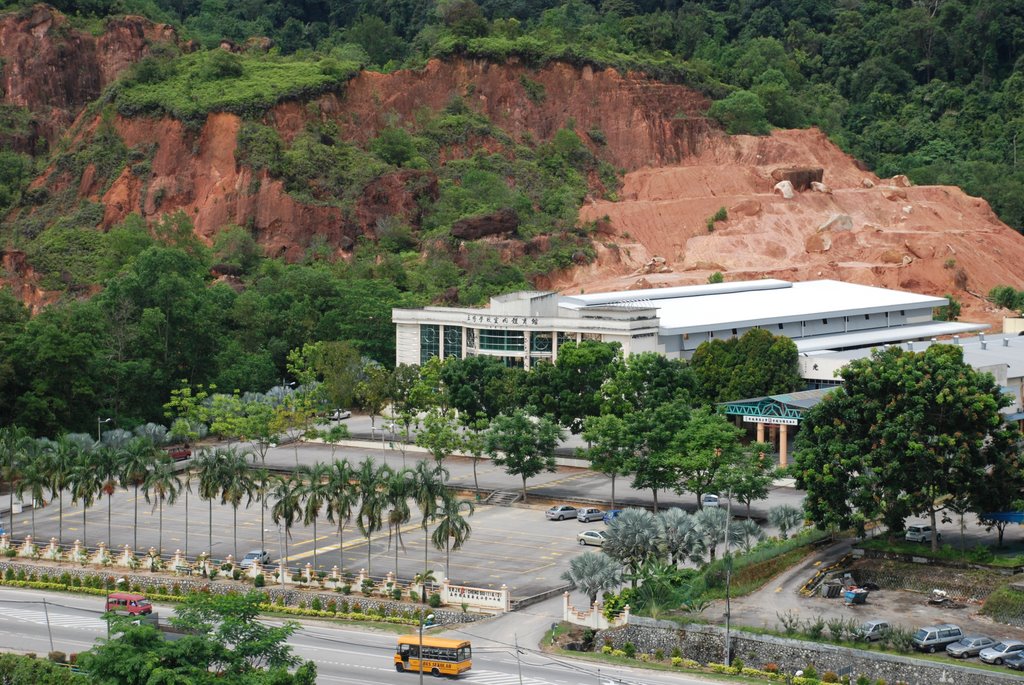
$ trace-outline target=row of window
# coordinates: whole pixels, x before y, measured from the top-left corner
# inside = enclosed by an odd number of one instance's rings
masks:
[[[526,336],[525,331],[509,330],[466,328],[465,335],[467,348],[488,351],[524,353]],[[432,357],[441,356],[441,327],[437,324],[422,324],[420,328],[420,363],[424,364]],[[461,358],[463,354],[463,327],[444,326],[444,356]],[[552,334],[548,332],[535,332],[530,337],[530,353],[546,354],[552,352]],[[557,332],[558,345],[576,341],[576,333]],[[583,340],[601,340],[600,334],[583,334]]]

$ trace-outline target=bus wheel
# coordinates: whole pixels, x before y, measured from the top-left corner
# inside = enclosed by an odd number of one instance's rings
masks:
[[[441,673],[437,667],[433,668],[432,667],[431,674],[433,677],[440,677]]]
[[[403,664],[403,663],[400,662],[395,664],[396,672],[400,673],[404,672],[405,668]]]

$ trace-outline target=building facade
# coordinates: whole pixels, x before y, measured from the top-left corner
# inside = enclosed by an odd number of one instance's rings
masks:
[[[737,337],[755,327],[792,338],[801,353],[855,349],[983,330],[984,324],[933,321],[933,311],[948,304],[943,298],[829,280],[798,282],[767,279],[752,281],[575,295],[528,291],[493,297],[485,308],[433,307],[393,310],[392,319],[396,326],[396,363],[422,364],[434,356],[443,358],[482,355],[498,357],[510,366],[530,367],[542,361],[554,362],[563,343],[590,340],[619,343],[625,355],[654,351],[673,358],[689,358],[702,342]]]

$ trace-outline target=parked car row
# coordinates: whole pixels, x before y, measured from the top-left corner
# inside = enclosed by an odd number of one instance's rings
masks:
[[[954,624],[940,624],[922,627],[914,634],[913,643],[918,650],[931,653],[943,650],[952,658],[968,658],[977,657],[983,662],[996,665],[1004,665],[1017,670],[1024,670],[1024,641],[1012,640],[999,641],[984,635],[965,635],[960,627]],[[864,636],[877,635],[866,639],[880,639],[890,628],[888,623],[883,621],[869,621],[862,625],[861,629]]]
[[[606,524],[609,524],[622,513],[622,510],[616,509],[605,511],[594,507],[578,508],[571,505],[556,505],[548,509],[545,513],[547,520],[562,520],[574,518],[581,522],[587,522],[602,521]]]

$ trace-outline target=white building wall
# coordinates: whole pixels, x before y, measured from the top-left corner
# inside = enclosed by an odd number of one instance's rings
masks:
[[[420,364],[419,324],[396,324],[396,364]]]

